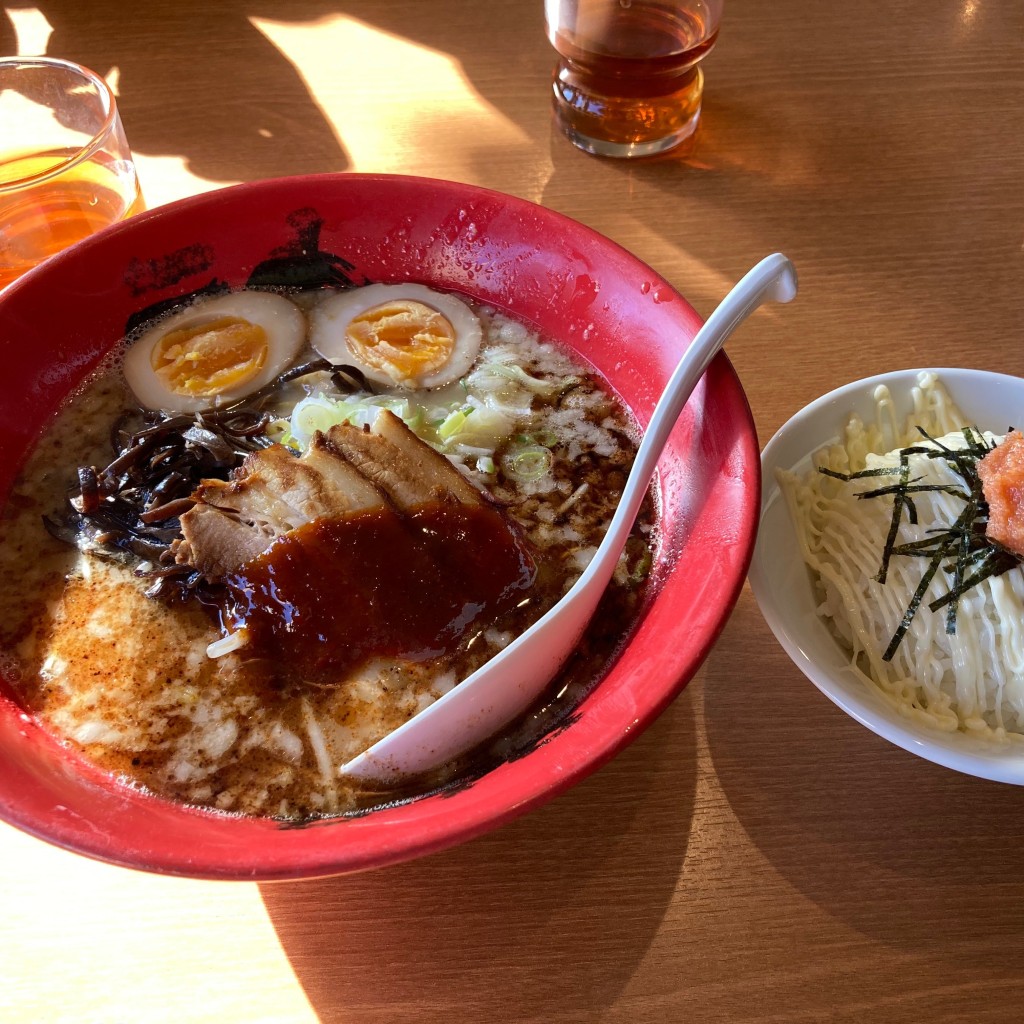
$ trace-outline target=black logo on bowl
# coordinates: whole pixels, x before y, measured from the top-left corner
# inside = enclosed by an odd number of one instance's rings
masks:
[[[282,292],[308,291],[324,288],[350,288],[357,283],[350,273],[355,266],[342,256],[322,250],[320,241],[324,220],[313,208],[302,208],[288,215],[285,222],[294,234],[293,240],[272,250],[251,272],[245,284],[248,289]],[[211,244],[195,244],[160,257],[145,260],[133,259],[128,266],[124,279],[134,295],[167,289],[187,278],[208,272],[215,262],[215,251]],[[159,300],[132,314],[126,325],[125,334],[130,338],[147,324],[193,302],[198,298],[219,294],[231,290],[229,283],[214,276],[208,283],[194,290]],[[359,284],[369,283],[365,278]]]

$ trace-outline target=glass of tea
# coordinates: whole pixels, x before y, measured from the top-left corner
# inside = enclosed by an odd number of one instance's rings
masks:
[[[559,55],[553,78],[555,116],[565,134],[579,147],[591,153],[613,157],[640,157],[662,153],[680,144],[695,132],[700,115],[704,76],[698,63],[711,51],[717,39],[724,0],[545,0],[545,15],[548,38]]]
[[[144,209],[133,160],[123,132],[112,91],[102,77],[69,61],[39,57],[0,58],[0,290],[43,260],[104,227]]]

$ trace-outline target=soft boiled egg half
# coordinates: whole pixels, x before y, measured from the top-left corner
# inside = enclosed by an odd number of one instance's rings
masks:
[[[436,388],[456,380],[468,371],[476,359],[481,339],[480,321],[467,304],[453,296],[418,284],[374,284],[337,293],[312,309],[310,341],[316,352],[333,363],[355,365],[368,379],[378,383],[410,389]]]
[[[251,291],[231,293],[201,300],[159,321],[130,346],[124,358],[123,371],[128,384],[143,407],[174,413],[189,413],[238,401],[272,381],[294,361],[305,342],[306,326],[304,313],[290,300],[273,293]]]

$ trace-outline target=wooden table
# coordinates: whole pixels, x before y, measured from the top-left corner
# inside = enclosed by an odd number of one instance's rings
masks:
[[[1024,996],[1024,790],[959,776],[891,747],[831,706],[784,657],[746,590],[717,646],[682,696],[646,734],[594,777],[539,811],[466,846],[392,869],[333,880],[267,885],[193,882],[138,874],[82,859],[0,826],[0,1020],[53,1022],[254,1021],[404,1022],[503,1021],[1020,1021]],[[836,385],[889,368],[965,364],[1024,375],[1024,8],[1018,0],[960,0],[868,5],[789,0],[729,0],[719,46],[708,60],[704,125],[690,153],[645,163],[603,161],[578,152],[552,130],[547,98],[552,55],[544,38],[541,0],[388,0],[121,4],[66,0],[14,7],[0,21],[0,51],[48,52],[88,64],[113,79],[150,205],[229,182],[310,171],[397,171],[447,177],[501,189],[562,211],[617,240],[671,279],[704,315],[743,271],[768,251],[786,251],[802,274],[798,302],[758,314],[729,344],[763,442],[799,407]]]

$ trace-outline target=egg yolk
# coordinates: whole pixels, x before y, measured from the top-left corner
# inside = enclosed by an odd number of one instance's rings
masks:
[[[346,343],[353,356],[367,366],[382,371],[398,384],[434,372],[444,366],[454,351],[456,340],[455,329],[448,319],[439,312],[422,303],[406,299],[399,299],[366,309],[350,321],[346,330]]]
[[[181,328],[164,335],[154,347],[151,358],[152,369],[169,391],[182,396],[203,397],[215,396],[230,388],[243,384],[257,374],[266,362],[268,351],[267,335],[263,328],[246,320],[234,317],[225,317],[200,325]]]

